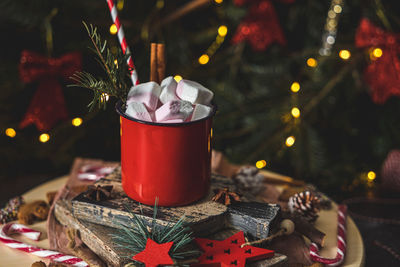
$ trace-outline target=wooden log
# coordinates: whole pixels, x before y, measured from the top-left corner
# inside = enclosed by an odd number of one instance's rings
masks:
[[[122,266],[130,261],[129,258],[122,257],[124,255],[129,255],[129,250],[119,246],[112,240],[111,233],[115,233],[115,229],[105,226],[79,220],[73,217],[70,203],[65,200],[60,200],[56,202],[54,212],[56,218],[62,225],[79,230],[81,239],[89,248],[111,266]]]
[[[158,207],[157,218],[156,222],[158,226],[163,226],[176,223],[182,216],[186,216],[185,221],[197,237],[207,236],[216,232],[222,229],[227,225],[241,231],[255,238],[263,238],[267,237],[279,216],[280,210],[279,206],[265,203],[245,202],[235,203],[228,208],[224,205],[210,200],[213,195],[213,190],[219,188],[228,188],[232,191],[236,190],[235,186],[232,180],[222,176],[212,175],[210,192],[205,198],[200,201],[193,204],[181,207]],[[72,200],[73,214],[79,219],[103,225],[120,228],[123,226],[132,226],[131,218],[135,215],[143,218],[150,223],[153,221],[153,206],[142,205],[126,196],[121,186],[120,169],[116,172],[96,183],[98,186],[113,185],[113,189],[111,199],[106,201],[93,201],[88,199],[83,193]]]
[[[79,230],[81,239],[92,251],[98,255],[110,266],[123,266],[131,262],[130,257],[129,250],[117,245],[110,235],[116,232],[116,229],[109,227],[84,221],[78,219],[72,215],[71,206],[67,201],[61,200],[55,204],[55,215],[58,221],[65,226]],[[261,260],[247,265],[251,267],[280,267],[287,266],[287,262],[288,258],[284,255],[277,253],[275,253],[274,257],[267,259]],[[224,229],[208,237],[212,239],[224,239],[234,234],[236,231],[232,229]],[[135,267],[137,265],[131,264],[129,266]]]
[[[127,197],[122,188],[120,177],[116,180],[116,176],[111,176],[100,180],[96,185],[113,185],[111,200],[103,201],[92,201],[85,197],[85,193],[82,193],[72,200],[73,215],[82,220],[88,221],[108,226],[120,228],[123,226],[132,226],[131,218],[133,218],[133,213],[151,223],[153,216],[153,207],[141,204]],[[191,205],[179,207],[158,207],[156,224],[160,226],[164,226],[175,223],[183,216],[185,216],[185,222],[192,229],[196,236],[205,236],[222,229],[225,225],[225,215],[227,207],[219,203],[211,201],[209,195],[208,197]]]
[[[270,234],[271,228],[275,227],[280,218],[280,208],[278,205],[272,204],[253,202],[238,202],[232,204],[228,206],[228,212],[227,216],[228,226],[235,228],[235,229],[244,231],[247,235],[253,238],[260,239],[266,238]]]

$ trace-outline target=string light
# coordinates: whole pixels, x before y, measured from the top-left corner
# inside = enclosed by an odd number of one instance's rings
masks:
[[[225,37],[228,31],[227,27],[225,25],[221,25],[218,29],[218,33],[221,37]]]
[[[216,2],[214,3],[220,4],[224,1],[222,0],[213,0]]]
[[[317,66],[318,63],[317,63],[316,59],[312,58],[308,58],[307,60],[307,64],[308,66],[313,68]]]
[[[335,5],[333,9],[334,12],[338,14],[342,12],[342,7],[339,5]]]
[[[110,27],[109,32],[110,30],[110,34],[114,35],[117,34],[118,30],[116,25],[114,24],[113,23]]]
[[[183,79],[182,76],[178,75],[175,75],[174,78],[176,82],[178,82],[182,80]]]
[[[39,137],[39,141],[43,143],[44,143],[48,142],[50,138],[49,134],[45,133],[42,133]]]
[[[383,55],[383,53],[382,49],[378,48],[374,48],[372,51],[371,53],[370,51],[370,58],[371,60],[375,60],[379,58]]]
[[[343,59],[344,60],[348,60],[351,56],[351,55],[350,51],[346,50],[340,50],[339,55],[339,57]]]
[[[163,5],[165,5],[164,0],[158,0],[156,3],[156,8],[161,9],[165,6]]]
[[[300,111],[297,107],[293,107],[291,111],[292,116],[295,118],[299,118],[300,116]]]
[[[82,123],[83,122],[82,118],[77,117],[73,119],[72,120],[72,125],[76,127],[79,127]]]
[[[114,61],[115,66],[116,65],[118,65],[118,60],[116,58]]]
[[[16,131],[12,128],[7,128],[5,131],[5,133],[8,137],[13,138],[16,136]]]
[[[208,63],[209,61],[209,56],[206,54],[204,54],[200,56],[198,60],[198,62],[202,65],[204,65]]]
[[[126,1],[123,0],[118,0],[117,3],[117,10],[121,11],[122,10],[124,6],[124,2]]]
[[[300,89],[300,84],[297,82],[293,82],[291,86],[291,90],[293,93],[297,93]]]
[[[328,13],[328,17],[331,19],[334,19],[336,17],[336,13],[334,11],[330,10]]]
[[[376,173],[374,171],[370,171],[367,173],[367,177],[368,181],[372,181],[371,182],[376,178]]]
[[[378,58],[382,56],[383,52],[382,49],[378,48],[375,48],[373,51],[373,55]]]
[[[326,40],[327,44],[332,45],[335,43],[335,37],[333,36],[328,36]]]
[[[256,162],[256,167],[259,169],[261,169],[265,167],[267,163],[266,162],[265,160],[260,160]]]
[[[109,99],[109,95],[105,93],[102,93],[100,98],[101,102],[107,102]]]
[[[331,53],[332,48],[336,40],[337,28],[340,16],[341,11],[342,13],[343,7],[343,0],[331,0],[331,4],[327,15],[325,27],[324,26],[325,31],[322,36],[322,45],[318,53],[322,56],[329,56]]]
[[[217,31],[218,33],[214,41],[213,42],[207,49],[198,59],[199,64],[203,65],[208,63],[210,59],[216,52],[222,44],[224,41],[227,34],[228,30],[227,26],[223,25],[221,25],[218,29]]]
[[[291,136],[287,137],[287,138],[285,142],[286,146],[289,147],[293,146],[295,142],[295,138],[294,136]]]

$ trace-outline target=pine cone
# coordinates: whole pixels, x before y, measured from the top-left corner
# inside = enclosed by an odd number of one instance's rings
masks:
[[[318,217],[318,213],[320,210],[320,199],[311,192],[309,191],[303,191],[305,192],[298,193],[289,198],[288,204],[290,212],[300,214],[300,215],[306,217],[304,218],[310,222],[314,222]]]
[[[233,178],[237,186],[239,191],[243,193],[248,192],[255,195],[262,191],[264,187],[263,185],[264,177],[263,175],[259,173],[259,171],[256,167],[252,166],[244,166],[239,169],[239,170],[235,175]]]

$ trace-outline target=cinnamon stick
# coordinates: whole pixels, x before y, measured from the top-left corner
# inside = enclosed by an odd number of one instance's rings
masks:
[[[155,43],[151,43],[150,60],[150,81],[153,81],[158,83],[157,65],[157,44]]]
[[[158,83],[161,83],[165,76],[165,65],[166,67],[165,60],[165,48],[164,44],[157,44],[157,67]]]

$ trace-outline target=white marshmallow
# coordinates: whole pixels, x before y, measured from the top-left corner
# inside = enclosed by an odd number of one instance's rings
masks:
[[[166,103],[158,109],[155,112],[155,118],[157,122],[163,122],[169,120],[174,120],[178,119],[183,121],[191,115],[193,111],[193,108],[190,102],[186,101],[178,100],[173,100],[175,101],[170,101]]]
[[[207,117],[211,112],[212,108],[208,106],[200,104],[196,104],[193,111],[192,115],[191,120],[192,121],[198,120]]]
[[[161,87],[155,82],[150,81],[152,82],[143,83],[132,87],[129,92],[127,98],[127,103],[128,105],[133,102],[137,102],[145,104],[147,108],[153,111],[157,108],[158,100],[159,96],[161,92]]]
[[[214,93],[197,82],[186,80],[180,80],[177,86],[176,93],[176,94],[180,99],[191,102],[193,104],[198,104],[209,105],[213,97]]]
[[[131,102],[133,103],[128,104],[127,111],[126,109],[126,114],[134,118],[145,121],[148,121],[153,122],[151,114],[149,113],[146,107],[143,103],[135,102]]]
[[[173,77],[171,76],[170,76],[166,78],[161,82],[161,89],[160,98],[159,96],[160,102],[162,102],[164,104],[170,101],[179,99],[176,94],[177,83]]]

